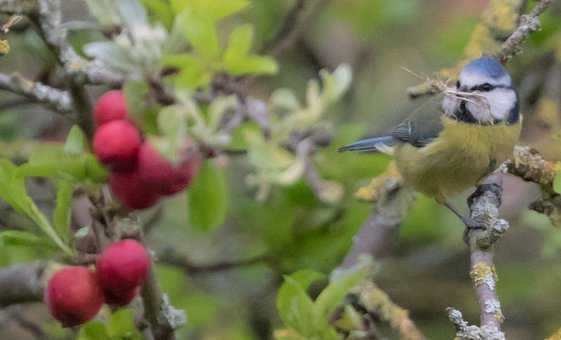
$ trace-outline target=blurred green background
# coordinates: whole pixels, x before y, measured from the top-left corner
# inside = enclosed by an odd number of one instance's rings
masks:
[[[425,76],[455,64],[487,4],[486,0],[399,0],[319,0],[319,7],[306,23],[302,37],[278,58],[280,73],[274,77],[260,79],[251,89],[253,96],[265,98],[277,87],[289,87],[302,97],[308,80],[316,77],[321,68],[333,69],[341,63],[351,63],[355,76],[351,90],[328,114],[333,139],[330,146],[318,152],[314,159],[323,177],[345,184],[345,199],[335,206],[320,202],[306,183],[301,182],[286,188],[275,188],[267,201],[259,203],[243,181],[248,170],[244,157],[225,158],[229,201],[227,223],[213,230],[201,230],[187,224],[187,201],[182,194],[162,205],[162,214],[147,236],[150,246],[159,254],[172,253],[188,261],[187,265],[158,264],[157,272],[174,305],[187,311],[188,324],[179,331],[179,339],[271,339],[273,330],[281,326],[273,303],[283,275],[302,269],[312,269],[328,273],[339,264],[349,248],[352,238],[371,210],[371,204],[358,202],[351,194],[385,168],[390,158],[377,155],[338,154],[335,148],[365,135],[380,132],[397,122],[425,100],[410,101],[404,90],[420,81],[401,67]],[[429,339],[451,339],[455,332],[445,313],[447,306],[461,308],[467,320],[478,321],[478,308],[468,274],[467,249],[462,240],[463,227],[455,217],[431,200],[420,197],[403,226],[389,256],[379,260],[381,268],[375,280],[398,304],[410,311],[412,318]],[[497,248],[496,264],[500,279],[498,289],[506,316],[505,329],[510,339],[542,339],[561,327],[561,235],[546,218],[526,209],[527,204],[538,196],[537,188],[514,178],[508,178],[502,214],[512,222],[511,228]],[[544,29],[533,36],[520,55],[509,66],[523,94],[522,111],[526,116],[524,138],[526,143],[538,146],[551,159],[561,159],[551,133],[534,115],[550,71],[561,62],[553,51],[560,46],[561,7],[558,2],[543,18]],[[11,156],[19,149],[15,147],[33,140],[58,141],[65,137],[71,125],[65,119],[21,98],[2,92],[0,96],[0,153]],[[0,60],[0,71],[6,73],[17,70],[28,77],[55,85],[61,81],[54,69],[54,59],[33,30],[18,26],[9,36],[12,52]],[[56,326],[41,305],[31,305],[0,313],[0,338],[34,339],[32,334],[9,316],[15,313],[34,322],[53,339],[74,337]],[[237,20],[246,20],[256,25],[257,45],[273,36],[295,1],[281,0],[254,0]],[[0,264],[7,265],[42,256],[29,250],[15,247],[1,247]],[[86,5],[80,0],[64,0],[66,21],[87,19]],[[33,183],[32,191],[46,209],[52,209],[53,189],[47,182]],[[0,227],[5,228],[25,222],[1,202]],[[72,42],[78,46],[97,38],[96,34],[78,30],[71,33]],[[234,262],[263,256],[262,260],[238,266]],[[465,195],[454,200],[456,205],[465,207]],[[397,339],[397,335],[382,327],[388,339]],[[155,208],[141,216],[147,219],[154,214]],[[217,263],[222,264],[221,268],[201,269]],[[100,87],[91,93],[95,97],[105,89]]]

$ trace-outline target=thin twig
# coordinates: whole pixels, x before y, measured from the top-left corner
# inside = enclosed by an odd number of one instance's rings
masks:
[[[496,35],[492,32],[501,30],[494,26],[497,20],[492,20],[487,23],[479,23],[485,26],[484,33],[477,31],[478,34],[489,34],[496,45],[496,49],[487,50],[483,50],[484,53],[493,54],[504,63],[508,62],[515,54],[519,52],[523,43],[530,34],[538,30],[540,26],[539,17],[550,5],[553,0],[541,0],[528,15],[522,15],[518,18],[516,27],[505,41],[501,44],[502,40],[501,35]],[[409,87],[406,91],[410,98],[413,99],[423,96],[437,94],[442,92],[442,88],[438,86],[438,80],[428,79],[422,83],[414,86]],[[467,60],[465,59],[457,63],[453,68],[441,70],[439,75],[449,78],[453,76]],[[487,46],[482,46],[480,35],[475,35],[475,30],[472,39],[470,51],[476,46],[481,50],[489,47]],[[483,18],[487,17],[492,18],[499,14],[491,12],[496,8],[489,6],[487,11],[483,14]],[[471,58],[476,57],[465,52],[466,56]]]
[[[15,304],[30,302],[37,302],[42,300],[43,292],[43,275],[47,265],[43,262],[33,262],[35,263],[20,264],[0,269],[0,307],[4,307]]]
[[[389,324],[394,329],[399,333],[399,338],[406,340],[422,340],[426,339],[409,316],[409,312],[393,302],[389,296],[373,282],[367,281],[355,288],[354,292],[358,297],[358,303],[369,312],[378,317]]]
[[[38,0],[38,12],[37,16],[32,18],[38,23],[40,34],[49,47],[54,53],[69,79],[69,89],[74,102],[74,106],[79,113],[79,125],[88,136],[92,136],[94,128],[93,118],[91,114],[91,105],[89,97],[83,85],[89,77],[89,74],[85,71],[88,66],[88,62],[80,57],[67,40],[67,30],[62,27],[62,13],[60,0]]]
[[[150,325],[150,328],[155,339],[164,340],[170,340],[175,339],[175,333],[173,328],[165,317],[161,317],[161,313],[163,310],[165,302],[162,295],[159,285],[155,276],[154,269],[151,268],[149,276],[142,288],[141,293],[144,309],[144,315]]]
[[[356,194],[362,198],[374,201],[373,210],[358,232],[353,239],[353,244],[342,263],[341,267],[345,268],[349,268],[356,264],[359,258],[364,255],[369,255],[374,258],[378,258],[386,253],[393,242],[399,227],[407,215],[414,201],[414,192],[410,188],[403,185],[401,177],[397,173],[394,163],[391,163],[386,172],[374,180],[369,186],[364,188]]]
[[[0,12],[10,14],[29,14],[33,13],[36,9],[36,0],[0,0]]]
[[[39,325],[32,321],[26,318],[19,308],[21,306],[15,306],[7,310],[9,317],[17,323],[19,327],[28,332],[32,336],[36,339],[46,339],[47,335]]]
[[[210,273],[230,270],[269,262],[273,259],[271,256],[267,254],[260,255],[246,259],[234,261],[227,261],[208,264],[195,264],[190,260],[171,251],[165,251],[158,257],[159,261],[182,268],[187,274],[195,274]]]
[[[74,112],[74,104],[72,99],[68,92],[51,87],[38,82],[34,82],[16,73],[11,75],[1,74],[0,72],[0,89],[24,96],[28,99],[34,102],[46,104],[47,106],[64,115],[68,115]]]
[[[300,33],[303,32],[302,27],[306,17],[306,7],[314,0],[296,0],[296,3],[286,16],[280,28],[272,39],[264,44],[259,53],[266,54],[278,55],[298,39]]]
[[[530,34],[540,29],[540,22],[539,17],[551,4],[553,0],[541,0],[533,9],[529,14],[520,16],[519,25],[502,45],[501,51],[495,56],[504,63],[505,63],[516,54],[520,52],[522,43],[527,39]]]
[[[554,164],[544,159],[538,151],[526,146],[516,146],[513,155],[513,159],[506,163],[506,168],[509,173],[527,181],[535,183],[539,185],[541,192],[541,198],[535,201],[530,204],[530,209],[548,216],[551,222],[555,226],[561,226],[561,195],[554,190],[554,182],[557,172]]]

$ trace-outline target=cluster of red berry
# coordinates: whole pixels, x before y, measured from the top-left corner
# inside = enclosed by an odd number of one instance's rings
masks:
[[[126,207],[133,210],[147,208],[153,205],[163,196],[173,195],[185,189],[196,175],[200,167],[202,160],[201,154],[196,150],[187,148],[183,154],[178,165],[173,164],[165,158],[147,141],[143,141],[141,134],[128,115],[125,98],[121,90],[113,90],[104,94],[97,102],[94,111],[94,116],[97,127],[93,143],[93,149],[100,162],[106,166],[111,172],[109,183],[112,191]]]
[[[97,260],[95,272],[86,267],[80,266],[68,266],[56,272],[50,279],[44,293],[44,299],[52,316],[58,320],[64,327],[73,327],[84,323],[95,317],[104,303],[114,308],[122,307],[130,303],[138,293],[141,285],[147,278],[150,268],[150,257],[143,245],[135,240],[127,239],[113,244],[106,248]]]

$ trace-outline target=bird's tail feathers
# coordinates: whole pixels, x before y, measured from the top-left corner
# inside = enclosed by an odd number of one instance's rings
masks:
[[[364,139],[358,141],[348,145],[342,147],[337,150],[340,152],[352,151],[367,152],[380,152],[388,154],[393,154],[393,147],[395,143],[395,139],[390,136],[383,136],[381,137],[376,137]]]

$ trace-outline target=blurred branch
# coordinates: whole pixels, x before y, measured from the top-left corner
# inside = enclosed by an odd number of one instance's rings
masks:
[[[317,6],[322,0],[318,1],[314,4],[315,0],[296,0],[296,3],[286,16],[280,28],[272,39],[264,44],[260,52],[262,54],[278,55],[297,41],[298,41],[302,33],[304,33],[304,24],[307,20],[313,11],[312,7]]]
[[[513,56],[521,51],[521,45],[528,37],[532,33],[540,29],[540,24],[539,17],[551,4],[553,0],[541,0],[533,9],[529,14],[520,16],[519,24],[516,29],[502,45],[501,51],[495,56],[504,63],[506,63]]]
[[[408,311],[395,304],[386,293],[382,290],[374,283],[370,281],[366,281],[354,290],[359,300],[358,303],[369,312],[373,314],[383,321],[389,323],[391,327],[399,333],[399,338],[405,340],[421,340],[426,339],[410,318]]]
[[[353,244],[339,268],[340,269],[350,268],[357,264],[362,256],[368,256],[378,258],[386,253],[388,246],[392,244],[400,225],[405,218],[414,201],[415,195],[411,188],[404,186],[402,178],[399,174],[393,161],[388,166],[385,172],[377,177],[367,186],[359,190],[356,195],[361,199],[374,202],[373,210],[353,240]],[[425,339],[424,335],[420,332],[408,315],[408,311],[395,304],[386,293],[371,281],[365,281],[352,292],[357,296],[359,305],[369,314],[373,314],[376,318],[389,323],[400,335],[400,339],[415,340]]]
[[[537,150],[531,148],[526,146],[516,146],[514,150],[514,155],[513,160],[507,162],[506,167],[508,172],[524,180],[538,184],[541,190],[542,197],[530,205],[530,209],[548,216],[551,222],[555,226],[561,226],[561,195],[554,190],[554,182],[556,175],[556,170],[554,164],[544,159]]]
[[[499,209],[502,197],[502,174],[495,173],[489,176],[478,186],[476,190],[468,199],[468,203],[470,210],[470,218],[474,225],[466,226],[465,239],[469,246],[470,252],[470,276],[473,282],[480,309],[480,327],[474,326],[468,326],[466,322],[461,319],[461,313],[452,308],[448,309],[450,319],[455,324],[458,331],[456,335],[459,339],[506,339],[501,327],[504,318],[496,291],[497,276],[493,260],[494,250],[494,244],[499,240],[509,227],[508,222],[499,218]]]
[[[164,209],[160,206],[159,205],[154,212],[150,215],[144,223],[143,222],[142,228],[144,235],[146,235],[150,233],[155,226],[156,226],[163,216]]]
[[[459,310],[449,307],[447,310],[449,319],[454,325],[456,329],[456,339],[461,340],[476,340],[499,339],[504,339],[504,333],[502,338],[491,338],[485,337],[481,329],[476,326],[470,325],[463,319],[463,315]]]
[[[37,4],[37,0],[0,0],[0,12],[10,14],[28,14],[32,13],[35,9]]]
[[[0,307],[6,307],[10,305],[29,302],[38,302],[42,300],[43,292],[43,286],[42,282],[44,273],[47,266],[46,262],[33,262],[35,263],[20,264],[7,267],[0,269]]]
[[[185,316],[182,311],[176,310],[170,304],[166,295],[162,293],[156,278],[154,271],[154,263],[152,263],[149,276],[147,280],[142,287],[141,293],[144,310],[144,315],[150,325],[150,329],[153,335],[154,339],[163,340],[170,340],[175,339],[175,330],[185,323]]]
[[[234,261],[227,261],[208,264],[195,264],[185,257],[177,254],[171,249],[163,252],[158,258],[159,262],[168,264],[182,268],[187,274],[211,273],[228,270],[270,262],[273,258],[267,254],[260,255],[246,259]]]
[[[122,76],[114,72],[112,72],[95,63],[82,58],[73,48],[67,40],[67,30],[62,22],[61,0],[37,0],[37,11],[30,17],[39,27],[41,35],[49,47],[57,56],[66,73],[78,83],[104,84],[111,85],[120,85],[123,81]]]
[[[47,335],[40,326],[25,317],[20,308],[20,306],[14,306],[4,311],[7,313],[7,317],[15,322],[22,329],[28,332],[33,338],[38,339],[46,339]]]
[[[398,173],[393,161],[388,167],[386,172],[374,179],[370,185],[358,191],[357,196],[364,200],[374,201],[373,210],[357,234],[353,239],[353,244],[342,263],[341,267],[346,268],[352,267],[362,255],[370,255],[378,259],[387,249],[389,244],[391,245],[400,225],[405,218],[414,200],[414,194],[412,189],[404,186],[401,177]]]
[[[11,75],[1,74],[0,72],[0,89],[24,96],[32,101],[45,104],[56,111],[65,115],[71,114],[74,110],[73,101],[69,93],[43,84],[39,82],[35,82],[25,78],[17,73]]]
[[[67,40],[67,31],[62,25],[62,9],[60,0],[38,0],[38,11],[32,18],[38,26],[40,34],[47,45],[54,53],[64,70],[69,82],[69,90],[73,99],[75,108],[79,113],[79,125],[88,136],[92,136],[94,127],[93,118],[91,114],[91,104],[87,93],[84,87],[84,83],[91,81],[92,71],[97,72],[91,68],[92,64],[80,57]],[[111,79],[104,79],[104,82],[111,82]]]
[[[540,26],[539,17],[551,4],[552,0],[541,0],[528,15],[523,15],[519,16],[519,9],[523,7],[524,1],[500,2],[491,2],[486,10],[483,14],[480,24],[473,30],[472,35],[468,44],[464,50],[464,58],[457,63],[454,67],[447,69],[443,69],[439,71],[438,77],[448,79],[456,77],[457,73],[462,66],[471,59],[479,57],[484,54],[493,55],[504,63],[521,50],[521,45],[531,33],[537,31]],[[436,79],[429,79],[418,85],[409,87],[406,91],[411,99],[426,95],[436,94],[442,92],[442,86],[438,86],[443,82]],[[512,22],[515,28],[511,29],[507,39],[503,42],[504,37],[500,34],[505,28],[510,26]]]

